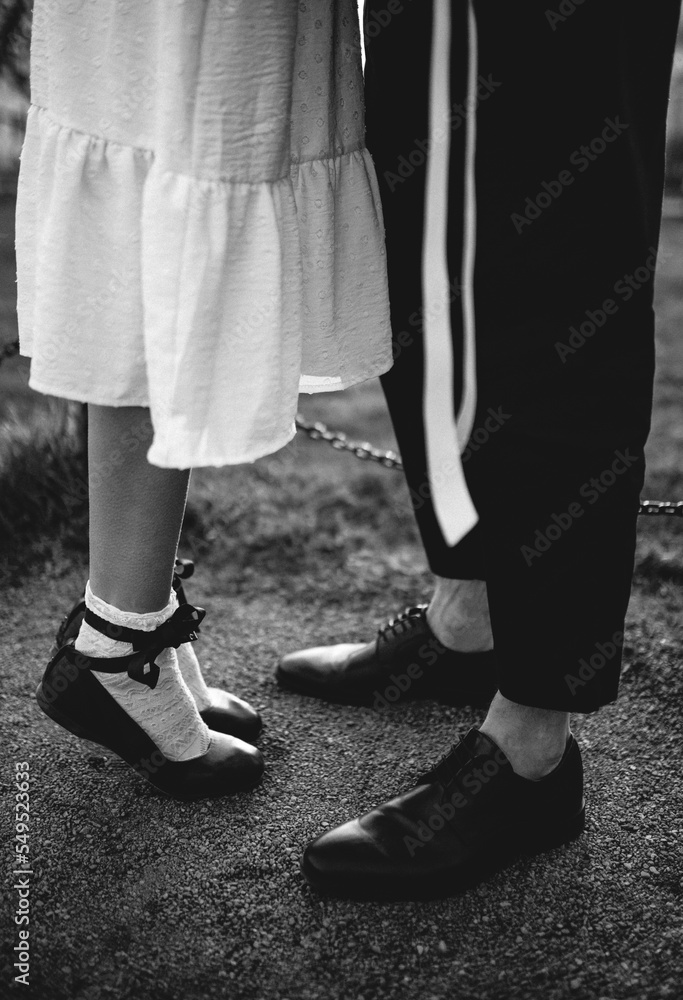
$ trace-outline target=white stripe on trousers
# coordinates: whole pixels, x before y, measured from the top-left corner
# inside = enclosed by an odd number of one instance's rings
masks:
[[[476,140],[477,27],[471,0],[468,6],[468,90],[465,150],[464,238],[461,275],[461,298],[464,330],[463,385],[460,409],[456,418],[453,407],[453,349],[450,318],[450,287],[447,258],[448,195],[450,136],[450,51],[451,33],[450,0],[434,0],[434,10],[430,72],[429,131],[422,268],[425,369],[423,406],[428,474],[435,513],[447,544],[453,546],[477,524],[478,517],[467,488],[460,458],[472,430],[476,401],[475,333],[473,295],[473,279],[476,231],[476,205],[474,171]]]

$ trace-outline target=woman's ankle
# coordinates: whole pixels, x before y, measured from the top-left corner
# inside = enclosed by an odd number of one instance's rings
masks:
[[[175,648],[164,648],[154,654],[153,664],[158,672],[153,685],[132,677],[124,670],[112,673],[93,670],[93,675],[119,705],[144,731],[154,742],[159,750],[171,761],[184,761],[203,756],[210,746],[210,731],[201,718],[194,698],[180,671]],[[165,609],[151,613],[125,612],[94,595],[89,582],[86,588],[86,607],[95,616],[92,627],[84,620],[75,644],[78,651],[96,659],[128,656],[133,650],[133,643],[119,641],[114,637],[124,629],[132,629],[140,633],[154,633],[171,618],[178,606],[176,595],[172,592]]]

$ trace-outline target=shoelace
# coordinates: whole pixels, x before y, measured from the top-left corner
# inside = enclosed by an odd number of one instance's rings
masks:
[[[416,785],[428,784],[434,782],[439,782],[445,784],[452,780],[460,770],[475,757],[462,739],[456,743],[430,768],[417,780]]]
[[[387,624],[379,628],[378,633],[378,642],[387,641],[392,637],[397,637],[409,631],[417,625],[423,622],[427,604],[408,608],[395,618],[390,620]]]

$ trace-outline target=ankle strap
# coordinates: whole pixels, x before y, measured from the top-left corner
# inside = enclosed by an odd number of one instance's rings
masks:
[[[127,671],[129,677],[152,688],[156,686],[160,672],[155,660],[162,651],[170,647],[177,648],[183,643],[194,641],[198,638],[199,626],[206,614],[205,610],[185,603],[179,606],[170,618],[152,631],[143,631],[113,624],[102,618],[87,608],[85,614],[85,621],[96,630],[112,639],[132,643],[134,652],[126,656],[111,658],[88,658],[90,669],[102,672],[115,673]]]
[[[193,576],[195,568],[194,563],[191,559],[185,559],[177,558],[175,561],[174,573],[172,582],[172,586],[177,596],[178,601],[180,605],[188,603],[184,592],[183,581],[188,579]]]

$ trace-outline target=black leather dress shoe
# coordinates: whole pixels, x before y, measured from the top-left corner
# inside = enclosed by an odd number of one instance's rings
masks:
[[[130,676],[151,687],[155,686],[159,669],[153,659],[167,645],[176,645],[175,636],[168,634],[174,625],[172,619],[154,633],[144,633],[145,637],[163,636],[158,648],[151,647],[119,658],[93,658],[78,652],[72,642],[64,645],[51,660],[36,691],[36,698],[42,711],[58,724],[75,735],[110,749],[153,785],[174,798],[187,801],[225,795],[251,788],[260,782],[264,767],[262,755],[251,745],[229,735],[212,732],[210,746],[205,754],[195,759],[179,762],[169,760],[145,732],[92,675],[92,670],[111,673],[127,671]],[[185,605],[186,612],[202,611]],[[183,609],[178,609],[174,615],[181,616]]]
[[[478,729],[472,729],[411,791],[392,800],[364,816],[325,833],[307,846],[301,868],[310,885],[321,892],[349,898],[395,899],[419,899],[453,894],[477,883],[523,854],[534,854],[569,841],[582,831],[584,824],[583,776],[579,747],[570,735],[561,763],[549,774],[536,782],[518,776],[499,747]]]
[[[288,654],[281,659],[276,674],[279,684],[287,689],[337,703],[369,705],[379,709],[404,699],[420,697],[434,697],[452,704],[488,705],[497,689],[497,682],[494,652],[463,653],[452,651],[442,645],[431,630],[426,618],[427,604],[408,609],[379,630],[376,640],[365,644],[344,644],[311,648]]]
[[[262,721],[260,716],[248,702],[222,689],[209,687],[211,705],[199,713],[206,725],[215,732],[230,735],[252,744],[262,730]],[[51,654],[54,656],[62,646],[75,642],[86,610],[84,598],[80,598],[66,615],[59,627]],[[181,582],[194,574],[194,563],[187,559],[177,559],[173,581],[173,586],[177,594],[180,606],[188,603]]]

